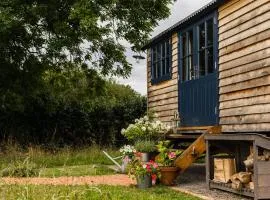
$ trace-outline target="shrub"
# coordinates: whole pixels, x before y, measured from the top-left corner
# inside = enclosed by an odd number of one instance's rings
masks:
[[[37,176],[39,172],[39,171],[34,163],[30,162],[29,161],[29,157],[28,157],[23,161],[17,161],[13,163],[12,163],[6,168],[1,171],[1,176],[4,177],[8,176],[15,177],[30,177]]]
[[[156,149],[156,143],[154,141],[148,140],[143,140],[141,141],[136,141],[135,143],[135,147],[136,151],[141,152],[154,152]]]
[[[139,119],[136,119],[134,124],[130,124],[127,128],[128,129],[122,129],[121,133],[129,140],[131,141],[144,140],[155,140],[160,137],[164,135],[170,128],[171,127],[167,126],[160,121],[148,116],[145,116]]]

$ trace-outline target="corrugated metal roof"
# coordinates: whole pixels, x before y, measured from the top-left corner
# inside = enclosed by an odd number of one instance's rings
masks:
[[[153,44],[156,43],[161,40],[161,39],[170,35],[174,32],[182,28],[183,28],[194,21],[199,19],[201,16],[206,14],[212,11],[222,4],[228,0],[214,0],[212,1],[198,10],[194,12],[185,18],[181,20],[177,23],[172,26],[159,34],[151,39],[142,49],[143,50],[147,49],[148,48]]]

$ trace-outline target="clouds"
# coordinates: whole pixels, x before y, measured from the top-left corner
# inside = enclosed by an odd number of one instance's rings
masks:
[[[160,33],[187,16],[205,5],[211,1],[212,0],[177,0],[172,6],[171,13],[170,17],[168,19],[160,21],[158,26],[153,30],[152,37],[153,37]],[[146,95],[147,91],[146,70],[146,59],[142,60],[138,63],[136,63],[136,61],[132,56],[135,54],[130,50],[132,49],[127,49],[126,54],[128,60],[133,66],[132,73],[129,79],[123,79],[121,78],[117,79],[120,83],[129,85],[138,92],[144,95]]]

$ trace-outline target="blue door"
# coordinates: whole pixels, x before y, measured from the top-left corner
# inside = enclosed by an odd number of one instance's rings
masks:
[[[218,97],[217,56],[217,32],[215,15],[213,14],[187,28],[179,33],[179,110],[182,126],[205,126],[218,124],[218,111],[217,107]]]

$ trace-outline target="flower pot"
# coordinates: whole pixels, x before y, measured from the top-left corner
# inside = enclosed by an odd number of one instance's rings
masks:
[[[152,180],[150,175],[141,175],[143,176],[138,176],[136,177],[137,183],[137,187],[141,189],[143,189],[148,188],[152,186]]]
[[[146,152],[142,152],[141,155],[141,161],[144,162],[149,162],[150,160],[150,153]]]
[[[178,174],[178,168],[176,167],[160,167],[160,171],[161,175],[160,181],[162,184],[170,186],[170,185],[174,185],[174,181],[176,178]]]

